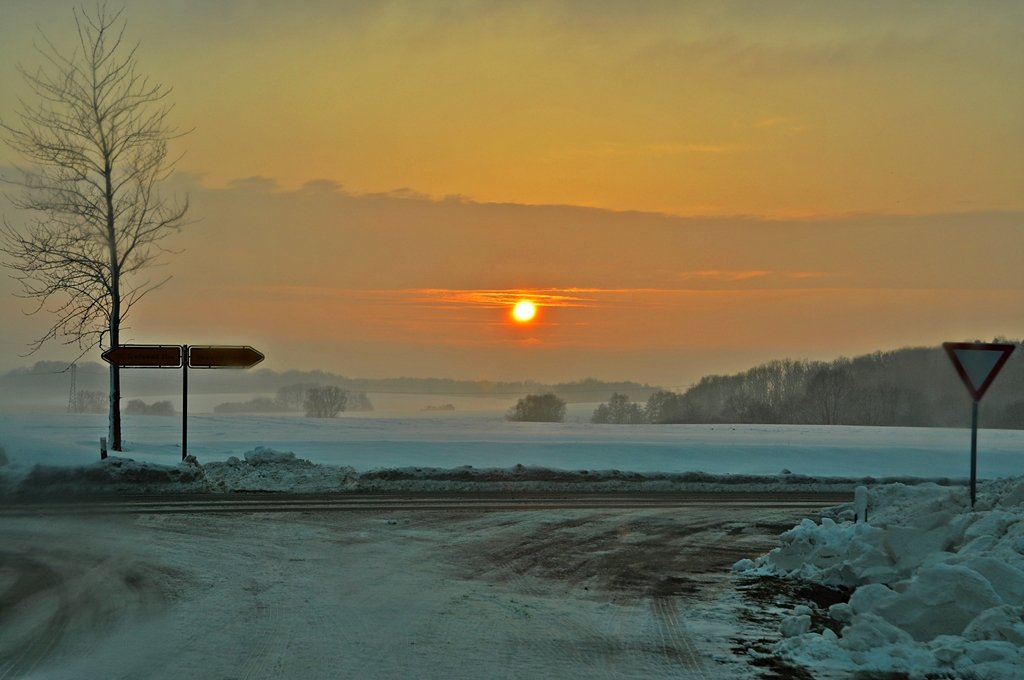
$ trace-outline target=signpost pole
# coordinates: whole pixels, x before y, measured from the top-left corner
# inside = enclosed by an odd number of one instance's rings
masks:
[[[979,402],[973,399],[972,404],[972,422],[971,445],[970,482],[970,495],[971,507],[974,507],[976,499],[976,480],[977,476],[976,472],[977,462],[977,439]]]
[[[181,453],[183,462],[187,457],[188,380],[189,368],[248,368],[264,360],[263,354],[249,346],[195,346],[185,344],[181,345],[120,345],[107,350],[101,356],[109,364],[125,368],[182,368],[182,430]]]
[[[183,386],[182,417],[182,437],[181,452],[183,461],[187,458],[187,423],[188,401],[188,355],[189,349],[188,345],[182,345],[182,382]]]
[[[1015,349],[1016,345],[1007,343],[955,342],[945,342],[943,347],[972,399],[972,418],[970,474],[970,500],[972,510],[976,503],[977,462],[977,438],[979,403]]]

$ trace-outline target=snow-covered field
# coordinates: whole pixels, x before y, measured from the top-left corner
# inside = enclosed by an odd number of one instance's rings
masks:
[[[884,477],[897,476],[965,478],[969,472],[969,431],[948,429],[747,425],[614,426],[583,423],[516,423],[504,421],[499,411],[452,415],[404,416],[349,415],[324,421],[299,417],[194,415],[188,419],[188,451],[204,463],[239,457],[259,446],[294,453],[298,458],[325,465],[350,466],[358,471],[411,466],[445,468],[465,466],[507,468],[518,465],[569,469],[774,475],[786,470],[799,475],[842,477]],[[42,463],[52,465],[80,465],[98,460],[99,438],[106,435],[104,416],[57,414],[44,415],[0,414],[0,443],[15,469]],[[129,416],[124,418],[125,455],[141,462],[175,464],[181,459],[181,418]],[[979,433],[979,477],[992,478],[1019,474],[1024,467],[1024,431],[984,430]]]
[[[1019,680],[1024,673],[1024,432],[982,431],[979,437],[979,498],[972,510],[963,480],[969,470],[967,431],[779,426],[613,426],[507,423],[491,412],[423,417],[356,416],[318,422],[300,418],[196,416],[190,419],[189,450],[199,461],[180,465],[180,420],[149,417],[126,418],[126,453],[101,463],[96,459],[103,418],[86,416],[0,416],[0,444],[9,463],[0,466],[0,492],[305,490],[309,491],[575,488],[681,489],[695,479],[705,488],[732,487],[730,480],[744,475],[762,488],[811,488],[830,478],[944,478],[941,484],[868,484],[868,522],[853,522],[853,507],[838,507],[821,520],[789,515],[696,517],[681,509],[608,514],[565,511],[450,516],[301,514],[224,516],[143,514],[130,518],[6,516],[0,528],[1,657],[23,678],[180,677],[761,677],[753,664],[795,663],[817,680],[895,671],[896,677]],[[701,597],[640,591],[623,600],[606,581],[613,563],[630,571],[651,551],[660,556],[650,582],[692,584]],[[694,563],[707,552],[738,557],[732,576],[694,575],[666,560],[666,548]],[[841,587],[828,602],[800,597],[807,583]],[[753,604],[746,592],[776,593]],[[467,577],[470,562],[487,577]]]

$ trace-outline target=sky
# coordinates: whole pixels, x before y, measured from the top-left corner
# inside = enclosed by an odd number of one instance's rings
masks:
[[[175,251],[155,275],[174,277],[131,312],[128,342],[251,344],[267,354],[267,368],[325,369],[351,376],[437,376],[482,379],[631,379],[675,387],[779,357],[819,359],[952,340],[1024,337],[1024,52],[1024,4],[1016,2],[557,2],[163,1],[137,0],[125,12],[141,70],[173,89],[173,122],[189,133],[171,144],[178,163],[164,193],[189,198],[191,223],[167,242]],[[0,32],[0,119],[10,121],[25,90],[15,65],[38,65],[32,45],[41,28],[57,46],[70,45],[74,3],[5,0]],[[0,279],[0,370],[75,354],[57,343],[25,358],[26,344],[48,326],[45,316],[23,316],[13,280]],[[510,305],[525,297],[539,304],[534,322],[513,324]],[[0,169],[18,161],[9,149],[0,147]],[[7,206],[3,213],[13,224],[22,218]]]

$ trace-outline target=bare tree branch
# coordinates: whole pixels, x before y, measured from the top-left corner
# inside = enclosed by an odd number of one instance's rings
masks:
[[[168,250],[160,243],[184,224],[189,201],[170,201],[160,194],[159,183],[168,176],[175,163],[167,157],[169,142],[183,134],[169,124],[169,89],[137,72],[137,44],[126,43],[123,9],[112,11],[102,2],[92,9],[74,9],[78,43],[68,55],[41,33],[35,48],[41,64],[31,70],[19,64],[18,70],[34,94],[32,101],[21,100],[13,121],[0,120],[0,137],[24,159],[13,178],[0,179],[15,190],[9,198],[15,207],[32,215],[18,228],[5,219],[0,230],[0,252],[7,256],[3,264],[22,287],[18,295],[36,302],[29,314],[47,310],[56,319],[46,332],[29,345],[33,353],[51,340],[76,345],[83,353],[99,345],[118,346],[121,326],[132,307],[168,279],[133,281],[133,276],[158,263],[159,256]],[[111,448],[120,450],[119,373],[111,366]]]

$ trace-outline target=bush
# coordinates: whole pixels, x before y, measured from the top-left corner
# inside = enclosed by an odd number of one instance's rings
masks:
[[[506,418],[511,421],[530,422],[562,422],[565,416],[566,408],[566,402],[552,393],[540,395],[529,395],[518,400],[517,404],[506,414]]]
[[[77,413],[84,413],[97,414],[106,412],[109,406],[107,393],[100,391],[81,390],[77,392],[75,401],[71,410]]]
[[[327,418],[332,418],[345,409],[347,402],[347,393],[339,387],[333,386],[320,386],[308,388],[304,402],[305,413],[306,417]]]
[[[645,413],[648,422],[658,424],[700,422],[700,419],[693,406],[688,403],[684,395],[662,390],[650,395],[647,401]]]
[[[150,405],[141,400],[130,400],[125,407],[125,414],[132,415],[175,416],[175,411],[173,405],[170,401],[163,401],[155,402]]]
[[[632,403],[627,395],[614,393],[607,404],[601,404],[594,412],[590,422],[606,424],[641,424],[647,422],[646,414],[642,406],[636,403]]]
[[[277,399],[273,399],[266,397],[255,397],[245,402],[228,402],[217,405],[213,411],[218,414],[267,413],[281,413],[288,412],[290,408]]]

